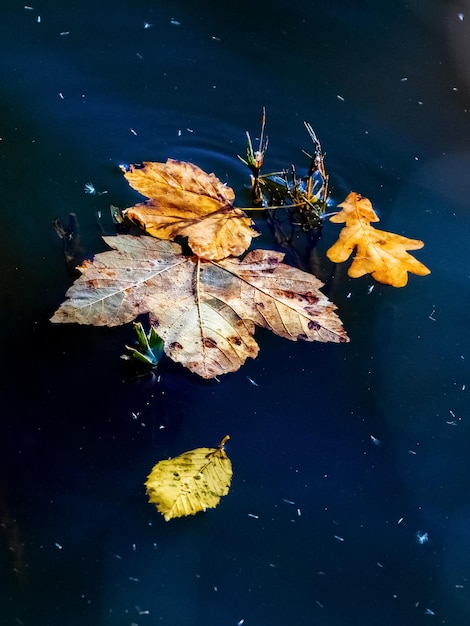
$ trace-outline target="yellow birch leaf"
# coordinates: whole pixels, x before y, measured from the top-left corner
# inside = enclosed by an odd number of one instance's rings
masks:
[[[425,246],[422,241],[412,239],[393,233],[376,229],[369,223],[380,221],[372,207],[370,200],[352,191],[347,197],[344,202],[338,205],[342,210],[330,218],[330,222],[345,223],[337,241],[327,252],[328,259],[336,263],[343,262],[349,258],[355,247],[357,251],[348,272],[349,277],[356,278],[368,273],[379,282],[396,287],[402,287],[407,284],[409,272],[422,276],[429,274],[430,270],[424,265],[407,252],[407,250],[417,250]]]
[[[125,210],[123,214],[146,230],[151,235],[160,239],[173,239],[177,236],[188,237],[188,243],[194,253],[202,259],[217,260],[232,256],[239,256],[250,246],[252,238],[258,236],[249,217],[240,209],[233,207],[232,203],[235,197],[233,190],[224,184],[213,174],[208,174],[194,164],[168,159],[166,163],[146,162],[140,166],[130,165],[129,169],[122,168],[126,179],[133,188],[149,199]]]
[[[145,483],[150,502],[156,505],[158,511],[163,514],[166,522],[175,517],[188,516],[218,505],[221,497],[227,495],[229,490],[232,476],[232,465],[223,448],[229,438],[228,434],[221,442],[218,448],[199,448],[184,453],[174,458],[161,461],[154,466]]]

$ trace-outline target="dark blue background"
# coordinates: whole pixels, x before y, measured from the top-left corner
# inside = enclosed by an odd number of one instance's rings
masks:
[[[470,172],[470,1],[242,2],[43,1],[28,9],[20,2],[3,2],[0,19],[1,110],[0,114],[2,399],[0,427],[0,623],[31,626],[128,625],[250,625],[411,626],[434,623],[458,626],[470,621],[470,477],[468,409],[468,259]],[[349,345],[294,344],[259,331],[260,355],[237,372],[206,383],[166,360],[161,365],[159,377],[132,378],[118,357],[132,336],[130,327],[111,329],[51,325],[48,321],[71,283],[51,221],[75,211],[80,223],[84,256],[105,250],[95,213],[102,210],[104,227],[112,233],[108,205],[129,206],[136,198],[117,167],[118,163],[171,158],[190,160],[234,187],[241,204],[246,202],[247,175],[235,154],[245,151],[245,129],[257,134],[262,106],[267,106],[270,142],[265,171],[294,163],[307,166],[300,150],[310,148],[302,121],[312,122],[325,148],[335,203],[353,189],[372,198],[383,228],[425,240],[426,247],[415,255],[433,270],[429,278],[412,277],[404,290],[374,285],[371,277],[349,280],[344,266],[333,268],[324,255],[339,229],[329,224],[310,261],[352,337]],[[167,523],[146,500],[143,482],[156,461],[199,446],[215,446],[226,433],[235,475],[229,496],[212,512]],[[83,186],[90,181],[105,195],[85,195]],[[273,245],[265,230],[256,247]],[[416,532],[428,532],[429,542],[419,545]]]

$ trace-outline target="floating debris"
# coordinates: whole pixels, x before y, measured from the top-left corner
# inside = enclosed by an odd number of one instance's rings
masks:
[[[429,536],[427,532],[416,531],[416,538],[419,544],[422,545],[425,543],[427,543],[429,540]]]
[[[94,195],[96,194],[96,190],[92,182],[87,182],[84,187],[84,190],[86,194]]]

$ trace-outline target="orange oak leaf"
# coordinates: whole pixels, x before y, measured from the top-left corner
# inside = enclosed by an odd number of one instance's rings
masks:
[[[114,326],[130,322],[139,314],[149,313],[151,322],[164,342],[166,355],[204,378],[209,378],[239,369],[248,357],[256,358],[259,348],[253,337],[255,324],[269,329],[280,336],[293,340],[344,342],[349,340],[335,311],[335,307],[319,289],[324,285],[312,275],[282,263],[283,253],[255,249],[242,260],[229,258],[218,261],[205,260],[195,256],[184,256],[178,244],[145,236],[119,235],[103,239],[113,249],[96,255],[93,261],[86,261],[79,269],[82,275],[67,292],[65,301],[50,320],[56,323],[71,322],[104,326]]]
[[[407,284],[409,272],[422,276],[429,274],[430,270],[406,251],[421,249],[424,245],[423,241],[411,239],[397,234],[375,229],[369,222],[378,222],[379,219],[373,209],[370,200],[352,191],[347,197],[344,202],[338,205],[342,210],[330,218],[331,222],[347,224],[341,230],[338,241],[327,251],[328,258],[335,263],[341,263],[348,259],[356,247],[356,252],[353,262],[348,271],[348,275],[354,279],[369,273],[379,282],[396,287],[402,287]]]
[[[252,238],[258,235],[250,218],[240,209],[233,207],[234,191],[225,185],[213,174],[208,174],[194,164],[168,159],[166,163],[146,162],[139,166],[132,165],[127,169],[122,167],[126,179],[133,188],[149,199],[145,202],[126,209],[123,214],[146,230],[150,235],[163,239],[174,239],[177,235],[188,237],[188,243],[194,253],[201,258],[215,260],[242,254],[250,245]]]

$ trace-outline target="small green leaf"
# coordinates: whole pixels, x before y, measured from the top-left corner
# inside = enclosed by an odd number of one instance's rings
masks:
[[[142,323],[133,323],[137,336],[138,348],[133,348],[126,345],[126,349],[130,352],[132,357],[145,364],[155,367],[159,363],[164,351],[164,343],[155,330],[153,326],[151,326],[148,335],[145,332]]]

